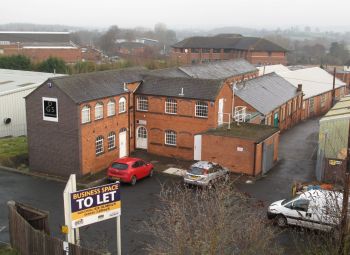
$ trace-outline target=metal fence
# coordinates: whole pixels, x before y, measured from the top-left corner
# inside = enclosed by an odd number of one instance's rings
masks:
[[[84,248],[73,244],[69,244],[69,249],[68,253],[63,250],[64,246],[62,240],[49,235],[48,222],[48,214],[45,215],[45,212],[37,210],[25,205],[12,201],[8,201],[9,215],[9,226],[11,246],[22,255],[68,255],[66,254],[75,255],[102,255],[102,253]]]

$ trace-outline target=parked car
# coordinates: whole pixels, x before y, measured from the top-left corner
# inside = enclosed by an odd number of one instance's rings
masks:
[[[229,170],[215,163],[206,161],[198,161],[190,167],[190,168],[186,173],[184,177],[184,183],[186,184],[190,184],[200,186],[205,186],[210,187],[215,183],[221,180],[228,180],[229,176]]]
[[[277,225],[284,228],[287,225],[294,225],[325,231],[331,231],[340,223],[340,219],[342,204],[342,193],[334,191],[322,190],[311,190],[306,192],[305,192],[298,196],[291,199],[280,200],[273,203],[268,207],[267,215],[269,219],[274,219]]]
[[[131,185],[135,185],[137,181],[148,176],[153,176],[154,167],[152,164],[145,161],[139,158],[123,157],[113,161],[108,169],[107,173],[107,177],[109,181],[114,181],[118,180],[122,182],[130,183]]]

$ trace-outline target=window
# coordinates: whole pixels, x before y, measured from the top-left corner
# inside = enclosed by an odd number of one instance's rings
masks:
[[[110,132],[108,135],[108,149],[111,150],[115,148],[116,147],[115,144],[116,134],[114,132]]]
[[[221,49],[213,49],[213,53],[220,53],[221,51]]]
[[[147,97],[143,97],[139,96],[141,97],[137,97],[137,110],[142,111],[148,111],[148,99]]]
[[[300,199],[295,201],[294,200],[292,208],[295,210],[307,212],[308,210],[309,205],[310,201],[306,199]]]
[[[114,100],[110,100],[107,105],[107,116],[111,116],[115,115],[116,111],[115,110],[115,102]]]
[[[126,101],[125,97],[123,97],[119,99],[119,113],[127,112],[126,111]]]
[[[292,106],[292,102],[288,102],[288,116],[292,115],[291,114]]]
[[[96,155],[102,154],[104,152],[103,141],[104,140],[103,136],[98,136],[96,139],[95,145],[96,149]]]
[[[81,121],[83,124],[86,123],[90,122],[91,118],[90,120],[90,106],[87,105],[83,107],[81,113]]]
[[[281,113],[282,121],[286,120],[285,119],[285,112],[286,106],[284,105],[281,109]]]
[[[192,48],[191,51],[191,53],[200,53],[200,49],[196,48]]]
[[[95,120],[102,119],[103,117],[103,104],[101,103],[97,103],[95,106]]]
[[[176,114],[177,112],[177,101],[174,99],[166,99],[165,110],[166,113],[171,114]]]
[[[310,112],[314,112],[314,98],[310,98],[309,101],[309,110]]]
[[[320,101],[321,107],[324,107],[326,102],[326,94],[322,94],[321,96],[321,100]]]
[[[202,51],[202,53],[210,53],[210,49],[208,48],[203,48]]]
[[[165,144],[168,145],[176,146],[176,132],[171,130],[169,130],[165,132]]]
[[[195,116],[198,117],[208,117],[208,104],[206,102],[198,101],[197,103],[196,101],[195,112]]]
[[[297,109],[297,99],[293,99],[293,111],[294,113]]]

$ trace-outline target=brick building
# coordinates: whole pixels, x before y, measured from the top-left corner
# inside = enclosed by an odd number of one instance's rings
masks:
[[[212,61],[243,58],[255,65],[272,64],[287,64],[286,54],[287,50],[280,46],[272,42],[262,38],[252,37],[246,37],[239,35],[229,35],[220,35],[209,37],[193,37],[187,38],[177,43],[172,46],[171,58],[179,64],[188,64],[203,63]]]
[[[135,69],[116,70],[75,75],[67,77],[49,79],[34,91],[26,97],[28,145],[30,169],[45,172],[62,175],[68,175],[74,173],[82,175],[101,170],[107,167],[114,158],[126,156],[136,149],[142,149],[155,154],[191,160],[200,158],[202,146],[198,147],[198,134],[209,129],[215,129],[232,121],[233,93],[232,82],[227,79],[197,79],[189,77],[161,77],[142,69]],[[249,131],[249,124],[245,129]],[[215,151],[215,146],[210,148]]]
[[[76,45],[70,41],[70,32],[32,32],[10,31],[2,31],[0,34],[0,56],[21,55],[27,56],[34,62],[40,62],[50,57],[55,57],[63,59],[66,63],[74,63],[82,60],[82,56],[81,49]]]
[[[262,123],[271,126],[277,127],[281,130],[287,129],[298,123],[301,119],[303,95],[301,87],[296,88],[289,82],[275,73],[271,73],[259,77],[238,83],[235,85],[234,96],[234,105],[236,110],[240,110],[242,107],[246,107],[243,113],[245,115],[246,113],[250,122],[259,124]]]

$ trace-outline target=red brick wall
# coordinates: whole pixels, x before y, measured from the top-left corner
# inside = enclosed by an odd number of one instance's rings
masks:
[[[237,173],[241,173],[249,175],[260,175],[262,168],[262,160],[263,156],[262,143],[257,144],[253,141],[239,138],[204,134],[202,136],[202,160],[212,161],[220,164],[228,168],[233,172]],[[268,144],[274,143],[274,160],[276,163],[278,154],[279,133],[277,133],[264,141],[263,143]],[[238,148],[243,148],[243,151],[239,151]],[[225,147],[221,145],[225,143]]]
[[[128,128],[128,112],[119,114],[119,107],[118,102],[121,97],[128,99],[128,94],[97,100],[86,103],[82,103],[80,106],[80,111],[86,105],[90,105],[90,113],[91,123],[80,124],[81,149],[81,161],[82,173],[85,174],[98,171],[108,167],[112,160],[119,157],[119,132],[121,128]],[[104,137],[104,153],[100,155],[96,155],[96,148],[95,144],[96,138],[101,135]],[[95,113],[94,108],[97,102],[103,102],[104,115],[103,119],[95,120]],[[107,117],[107,104],[110,99],[114,99],[116,104],[116,115]],[[108,149],[108,134],[113,131],[116,135],[116,148],[110,151]],[[81,123],[81,113],[80,115],[80,123]],[[127,137],[127,145],[128,143],[128,135]]]
[[[148,151],[155,154],[167,156],[172,156],[190,160],[194,159],[193,158],[194,135],[207,129],[217,127],[218,123],[218,106],[220,98],[224,98],[224,113],[231,113],[232,101],[232,93],[228,84],[225,84],[219,94],[218,94],[216,102],[208,102],[208,118],[195,117],[195,105],[197,100],[193,100],[177,98],[177,114],[175,115],[165,113],[165,103],[166,97],[152,96],[148,96],[148,103],[149,107],[148,112],[136,111],[136,120],[142,120],[147,122],[146,127],[148,134]],[[177,142],[176,146],[165,145],[165,130],[174,130],[177,134]],[[228,120],[228,116],[224,116],[224,121]],[[136,128],[141,125],[136,124]]]

